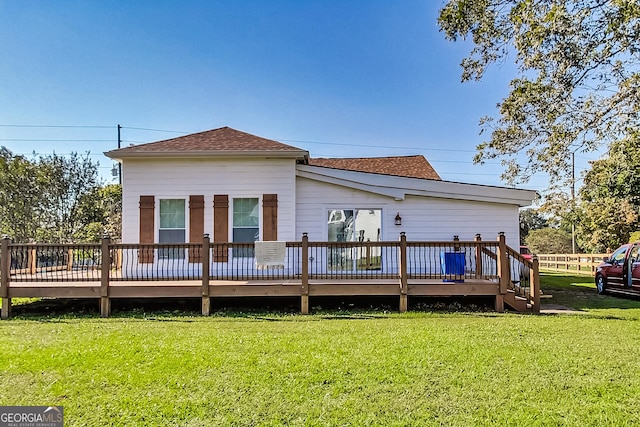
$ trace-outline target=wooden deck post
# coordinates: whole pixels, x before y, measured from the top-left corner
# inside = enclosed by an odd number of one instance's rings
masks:
[[[37,266],[37,250],[35,246],[35,244],[33,248],[28,250],[28,260],[29,270],[31,275],[35,275],[36,274]]]
[[[308,314],[309,312],[309,256],[308,233],[304,232],[302,237],[301,260],[301,314]]]
[[[118,271],[122,271],[123,261],[123,250],[122,248],[118,248],[116,253],[117,259],[116,266],[116,270]]]
[[[71,271],[73,270],[74,256],[74,252],[73,248],[69,248],[68,251],[67,267],[67,271]]]
[[[506,238],[504,232],[500,232],[497,238],[498,243],[497,270],[499,278],[499,295],[496,296],[496,311],[500,312],[504,312],[504,296],[507,292],[510,276],[507,253],[506,246]]]
[[[11,254],[9,248],[9,244],[10,240],[7,236],[3,236],[0,246],[1,255],[0,270],[0,299],[2,300],[2,304],[0,318],[3,319],[8,319],[11,314],[11,299],[9,296],[10,272],[11,262]]]
[[[495,298],[495,311],[500,313],[504,312],[504,295],[500,294],[497,294]]]
[[[202,316],[210,316],[211,304],[209,285],[210,271],[210,238],[209,234],[204,234],[203,238],[201,254],[202,268]]]
[[[408,302],[407,289],[408,285],[407,270],[408,272],[407,263],[407,245],[406,236],[405,232],[401,232],[400,235],[399,260],[400,274],[400,296],[399,311],[402,313],[408,311]]]
[[[476,242],[475,251],[475,270],[476,278],[478,279],[482,278],[483,274],[482,255],[482,247],[480,243],[482,241],[481,234],[476,234],[474,241]]]
[[[532,267],[530,270],[530,299],[532,306],[532,311],[535,313],[540,313],[540,289],[539,266],[539,261],[535,254],[532,258]]]
[[[110,248],[110,238],[108,235],[104,235],[101,244],[101,278],[100,301],[100,309],[101,317],[105,318],[110,315],[109,284],[111,263]]]

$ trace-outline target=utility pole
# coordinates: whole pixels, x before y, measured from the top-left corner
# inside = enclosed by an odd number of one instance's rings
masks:
[[[575,236],[575,150],[572,154],[572,170],[571,189],[572,211],[572,253],[574,254],[576,253]]]
[[[117,124],[117,144],[118,144],[117,148],[120,149],[121,147],[121,125]],[[118,162],[118,170],[119,184],[122,185],[122,166],[121,162]]]

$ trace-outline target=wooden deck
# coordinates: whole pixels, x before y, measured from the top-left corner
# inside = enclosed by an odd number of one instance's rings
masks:
[[[539,281],[537,260],[524,260],[518,252],[506,247],[504,234],[499,235],[496,242],[484,242],[478,238],[472,242],[415,242],[407,242],[403,233],[399,242],[365,243],[385,256],[384,262],[371,271],[356,268],[356,264],[346,271],[327,268],[327,247],[335,248],[336,243],[309,243],[305,234],[301,242],[287,243],[295,268],[255,272],[250,264],[232,264],[231,256],[222,264],[232,266],[221,275],[219,268],[221,264],[212,257],[219,248],[205,236],[201,246],[191,244],[178,248],[186,254],[195,247],[201,257],[194,263],[186,263],[186,256],[178,269],[169,269],[156,264],[141,262],[137,255],[128,257],[130,264],[122,267],[122,250],[136,250],[135,254],[144,254],[166,249],[161,245],[112,245],[107,238],[99,245],[40,245],[15,245],[2,238],[0,250],[0,297],[2,301],[1,318],[10,317],[11,298],[30,297],[57,298],[95,298],[99,303],[102,317],[110,316],[112,298],[199,298],[202,302],[202,315],[209,315],[212,300],[234,297],[300,297],[300,312],[309,313],[309,300],[317,297],[376,296],[398,297],[399,311],[407,311],[410,297],[484,296],[494,298],[496,311],[503,311],[506,304],[519,311],[537,312],[539,308]],[[450,250],[467,260],[458,273],[440,271],[440,255]],[[61,264],[37,264],[46,253],[60,254]],[[98,260],[88,267],[74,255],[98,254]],[[359,247],[351,241],[348,245],[349,250]]]
[[[467,280],[463,283],[445,283],[441,280],[408,280],[406,292],[401,289],[397,280],[386,279],[376,280],[352,280],[309,280],[307,291],[300,280],[250,281],[210,281],[207,289],[203,290],[203,286],[201,280],[165,281],[110,281],[106,297],[100,282],[92,281],[57,282],[13,282],[7,291],[7,299],[24,297],[67,298],[94,298],[102,300],[102,315],[106,317],[109,313],[109,299],[118,298],[203,298],[203,314],[207,314],[212,299],[231,297],[301,297],[301,312],[308,312],[308,297],[347,296],[397,296],[401,298],[409,296],[428,296],[432,297],[455,296],[486,296],[495,298],[497,311],[503,311],[503,303],[498,282],[487,280]]]

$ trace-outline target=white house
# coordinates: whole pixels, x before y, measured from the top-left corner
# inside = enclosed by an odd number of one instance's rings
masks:
[[[305,232],[311,241],[396,241],[401,231],[411,240],[451,240],[455,234],[462,240],[473,240],[478,232],[486,239],[494,239],[499,232],[505,232],[508,246],[517,247],[519,236],[518,208],[530,205],[536,194],[528,190],[443,181],[423,156],[344,159],[314,159],[304,150],[226,127],[171,139],[113,150],[104,154],[122,163],[123,176],[123,243],[201,243],[204,232],[210,234],[213,242],[298,241]]]

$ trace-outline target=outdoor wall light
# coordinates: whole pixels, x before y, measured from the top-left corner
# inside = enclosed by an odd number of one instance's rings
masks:
[[[396,216],[395,217],[395,225],[398,226],[402,225],[402,219],[398,212]]]

